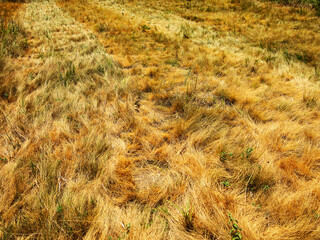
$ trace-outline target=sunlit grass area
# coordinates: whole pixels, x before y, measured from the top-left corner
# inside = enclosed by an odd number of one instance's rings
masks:
[[[1,7],[14,10],[0,11],[2,22],[0,34],[0,235],[3,239],[261,239],[318,239],[320,228],[320,112],[320,24],[317,1],[309,2],[236,0],[180,1],[57,0],[53,1],[32,1],[25,3],[0,3]]]

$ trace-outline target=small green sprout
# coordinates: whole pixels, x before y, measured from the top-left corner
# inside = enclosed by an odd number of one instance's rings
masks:
[[[231,214],[232,213],[228,213],[229,217],[229,225],[231,224],[232,229],[231,227],[230,233],[232,238],[232,240],[241,240],[242,238],[242,236],[241,233],[239,232],[243,230],[238,226],[238,221],[233,218]]]
[[[270,189],[270,186],[268,185],[263,185],[263,190],[266,191]]]
[[[144,25],[140,27],[144,30],[142,31],[150,30],[150,27],[146,25]]]
[[[225,161],[231,158],[234,154],[232,153],[227,153],[223,151],[223,153],[222,151],[219,155],[220,161],[224,162]]]
[[[63,208],[62,205],[59,204],[56,210],[58,214],[59,213],[62,213],[63,212]]]
[[[227,181],[224,181],[222,182],[225,187],[229,187],[230,185],[229,181],[225,180]]]

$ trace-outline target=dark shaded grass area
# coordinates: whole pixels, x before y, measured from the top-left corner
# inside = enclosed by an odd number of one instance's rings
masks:
[[[302,6],[309,6],[315,9],[316,11],[316,15],[319,16],[320,16],[320,0],[267,0],[265,1],[269,1],[282,4],[285,5]]]

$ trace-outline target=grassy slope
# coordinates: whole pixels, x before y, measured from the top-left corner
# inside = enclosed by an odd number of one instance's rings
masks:
[[[58,2],[36,2],[26,4],[26,10],[20,11],[30,47],[18,56],[7,57],[8,62],[1,73],[2,79],[13,79],[1,82],[1,88],[8,93],[1,98],[0,158],[0,214],[1,218],[0,233],[3,238],[106,239],[231,239],[228,212],[237,219],[244,239],[317,239],[319,231],[319,162],[320,122],[319,76],[317,65],[319,61],[319,20],[312,11],[304,12],[295,8],[250,1],[89,1]]]

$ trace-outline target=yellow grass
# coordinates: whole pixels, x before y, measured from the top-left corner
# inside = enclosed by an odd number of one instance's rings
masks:
[[[24,4],[16,18],[27,39],[27,49],[21,48],[19,54],[6,53],[6,62],[0,71],[0,236],[4,239],[231,239],[241,233],[241,239],[318,239],[320,230],[320,94],[320,55],[320,22],[313,9],[288,7],[261,1],[161,1],[151,0],[134,1],[63,0],[57,1],[37,1]],[[232,231],[230,217],[237,220],[240,228]]]

